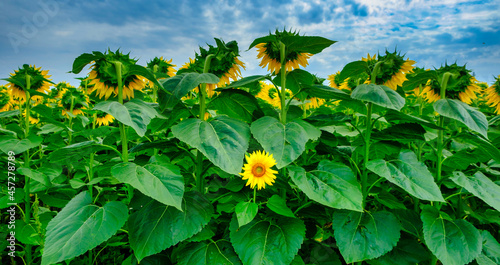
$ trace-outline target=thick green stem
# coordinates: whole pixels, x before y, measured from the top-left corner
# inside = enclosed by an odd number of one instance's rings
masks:
[[[122,69],[122,63],[117,61],[118,62],[114,62],[116,72],[118,87],[118,100],[120,104],[123,104],[123,90]],[[126,132],[126,127],[124,124],[120,123],[120,132],[122,148],[122,161],[124,162],[128,162],[128,142]]]
[[[254,188],[253,197],[253,202],[256,203],[256,198],[257,190],[258,189]]]
[[[438,130],[437,149],[437,182],[439,186],[442,179],[442,166],[443,154],[442,156],[444,137],[444,130]],[[445,100],[446,96],[446,90],[448,81],[452,74],[447,72],[443,76],[443,78],[441,84],[440,98]],[[438,126],[442,128],[444,127],[444,118],[445,117],[441,116],[439,118],[439,122]]]
[[[68,115],[69,119],[69,126],[70,130],[68,132],[68,145],[71,145],[72,141],[72,122],[73,116],[72,118],[74,106],[74,96],[71,96],[71,101],[70,110]]]
[[[30,125],[30,120],[29,122],[31,108],[30,103],[31,103],[29,89],[31,89],[31,76],[27,75],[26,78],[26,102],[25,133],[25,138],[29,137]],[[30,223],[31,215],[31,208],[30,185],[30,178],[27,176],[25,176],[25,185],[24,187],[25,197],[24,201],[25,205],[25,216],[24,220],[27,225],[31,224]],[[26,259],[26,264],[31,264],[32,260],[31,245],[27,244],[25,247]],[[30,168],[30,157],[29,150],[27,150],[24,155],[24,167]]]
[[[372,110],[372,104],[370,101],[367,105],[366,127],[364,140],[365,138],[365,144],[364,163],[364,167],[363,174],[361,178],[362,191],[363,195],[363,208],[366,204],[366,202],[368,183],[368,172],[367,167],[369,160],[369,156],[371,132],[372,128],[371,122]]]
[[[286,102],[286,76],[287,74],[286,69],[285,46],[281,41],[280,43],[280,61],[281,65],[280,69],[281,81],[280,98],[281,102],[281,112],[280,119],[282,123],[282,124],[286,124],[286,118],[287,112],[286,105],[285,100]]]
[[[197,153],[196,164],[196,182],[197,188],[200,193],[205,193],[204,188],[204,179],[202,175],[203,173],[203,155],[198,149]],[[206,83],[202,83],[199,90],[199,105],[200,103],[199,119],[205,120],[206,104],[206,99],[207,95],[206,88]],[[211,54],[206,57],[204,66],[203,73],[208,73],[210,68],[210,64],[211,60],[215,55]]]

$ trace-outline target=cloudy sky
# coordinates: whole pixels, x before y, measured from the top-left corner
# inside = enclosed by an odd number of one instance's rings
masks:
[[[259,68],[256,49],[246,51],[253,40],[279,28],[291,28],[305,35],[325,37],[338,42],[311,58],[307,70],[324,78],[342,69],[344,65],[367,55],[396,49],[409,58],[416,61],[416,67],[437,68],[447,62],[465,65],[472,70],[478,80],[491,84],[500,71],[500,0],[478,1],[456,0],[333,0],[329,1],[303,0],[282,1],[276,0],[209,0],[205,1],[159,0],[142,1],[94,0],[79,1],[59,0],[0,0],[0,78],[8,78],[9,74],[24,64],[33,64],[49,71],[53,82],[67,81],[75,85],[79,83],[74,78],[83,76],[86,72],[79,75],[69,74],[74,59],[82,53],[120,49],[138,60],[139,64],[144,65],[156,56],[172,59],[177,68],[192,58],[200,45],[215,44],[213,37],[221,38],[227,42],[235,39],[239,44],[242,59],[246,66],[243,76],[267,73],[265,69]],[[0,84],[7,83],[0,79]]]

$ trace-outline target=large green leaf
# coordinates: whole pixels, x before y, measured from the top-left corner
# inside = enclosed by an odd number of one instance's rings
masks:
[[[301,120],[297,120],[289,122],[285,125],[275,118],[266,116],[252,123],[251,128],[252,133],[255,138],[262,146],[266,151],[272,154],[277,163],[277,167],[281,168],[289,164],[299,157],[305,149],[306,143],[310,140],[315,140],[319,138],[321,134],[320,130],[306,122]]]
[[[468,176],[463,173],[459,171],[455,171],[451,179],[458,185],[464,188],[468,191],[476,196],[498,211],[500,211],[500,186],[487,177],[481,172],[477,172],[472,176]]]
[[[462,123],[467,126],[471,130],[479,133],[487,139],[488,122],[485,115],[481,112],[458,100],[450,99],[441,99],[436,101],[433,106],[435,111],[441,115],[458,121]]]
[[[130,246],[134,250],[134,254],[139,262],[145,257],[158,253],[163,250],[198,233],[210,221],[213,209],[210,203],[205,197],[198,193],[194,192],[188,192],[184,194],[182,206],[182,212],[173,207],[165,205],[153,200],[138,211],[131,215],[128,222]]]
[[[247,92],[242,90],[232,89],[226,89],[221,92],[218,96],[210,101],[208,108],[211,109],[216,110],[218,114],[224,114],[229,116],[233,118],[239,119],[249,123],[258,118],[264,115],[258,104],[256,98]]]
[[[352,92],[351,97],[354,99],[370,102],[379,106],[398,111],[402,109],[405,104],[405,99],[395,91],[386,86],[382,85],[368,84],[362,84],[357,86],[355,90]]]
[[[292,211],[287,207],[286,202],[285,200],[278,195],[274,195],[270,197],[266,205],[267,207],[276,213],[288,217],[296,218],[295,217]]]
[[[124,124],[133,128],[140,137],[144,136],[147,129],[147,126],[150,122],[152,118],[158,116],[158,114],[151,104],[145,102],[137,99],[134,99],[124,104],[114,101],[106,101],[100,102],[93,108],[102,111],[111,115],[119,121]]]
[[[301,87],[301,85],[312,85],[314,80],[314,76],[308,72],[304,70],[300,69],[296,69],[292,71],[291,71],[286,74],[286,89],[290,89],[293,93],[294,94],[298,93]],[[282,72],[281,72],[274,78],[273,83],[281,87],[281,76]]]
[[[86,65],[90,63],[96,59],[96,55],[94,54],[83,53],[74,60],[72,67],[72,73],[77,74],[81,72]]]
[[[402,265],[413,265],[418,264],[423,261],[430,259],[430,253],[420,244],[415,240],[405,239],[401,239],[398,243],[396,247],[390,252],[381,257],[374,260],[368,261],[369,264],[374,265],[395,265],[393,264]]]
[[[6,155],[9,151],[13,151],[16,155],[38,146],[42,143],[43,139],[43,138],[38,136],[32,135],[28,136],[30,137],[20,140],[12,136],[1,136],[0,139],[0,148]]]
[[[477,147],[485,154],[489,156],[490,158],[495,160],[496,162],[500,163],[500,150],[493,144],[490,141],[486,140],[479,136],[471,133],[469,132],[464,132],[460,134],[458,134],[455,138],[454,136],[454,140],[462,142],[462,143],[471,144]]]
[[[258,205],[254,202],[240,202],[236,205],[235,210],[235,211],[237,218],[239,227],[245,225],[249,223],[254,219],[257,214],[258,210]]]
[[[126,205],[120,202],[114,201],[108,202],[102,207],[92,204],[92,199],[88,192],[84,191],[76,196],[51,220],[47,226],[45,245],[42,258],[42,265],[57,263],[80,255],[106,241],[118,231],[125,223],[128,217],[128,210]]]
[[[308,85],[304,86],[304,91],[311,96],[325,99],[346,100],[352,100],[350,95],[339,89],[323,85]]]
[[[269,77],[266,75],[255,75],[251,76],[248,76],[233,82],[229,85],[226,86],[220,89],[238,88],[242,87],[246,87],[250,84],[260,81],[264,80]]]
[[[281,40],[285,45],[287,51],[293,51],[299,53],[308,53],[315,54],[319,53],[324,49],[337,42],[324,38],[325,37],[312,36],[288,35],[282,38]]]
[[[410,91],[420,86],[421,85],[425,86],[425,85],[428,80],[437,80],[438,78],[436,71],[430,70],[432,71],[428,71],[422,72],[416,75],[406,75],[409,79],[405,81],[402,85],[403,90],[406,91]]]
[[[367,169],[395,184],[417,198],[424,200],[445,202],[443,198],[439,188],[435,182],[433,177],[426,165],[419,161],[414,153],[409,150],[402,150],[397,159],[389,161],[378,159],[372,160],[367,163]]]
[[[432,122],[426,120],[419,117],[408,114],[401,112],[389,109],[384,116],[384,117],[387,121],[392,122],[396,121],[410,123],[417,123],[424,126],[434,129],[437,129],[439,130],[444,129],[436,125]]]
[[[165,95],[160,101],[163,109],[166,108],[171,108],[175,106],[179,101],[183,97],[190,91],[198,86],[203,83],[214,84],[219,83],[219,78],[213,74],[209,73],[192,73],[183,73],[167,79],[163,81],[162,88],[169,93]]]
[[[396,124],[385,129],[380,131],[375,132],[371,135],[373,140],[384,141],[395,141],[406,144],[411,143],[417,140],[425,141],[424,135],[426,131],[420,124],[414,123],[405,123],[403,124]]]
[[[356,61],[346,64],[342,70],[339,75],[339,80],[343,81],[347,78],[358,75],[364,72],[369,72],[368,63],[365,61]]]
[[[374,212],[376,213],[364,212],[364,213],[342,210],[334,212],[333,219],[334,236],[338,247],[344,259],[347,263],[351,263],[366,260],[377,258],[391,251],[396,245],[400,237],[400,225],[397,219],[392,213],[384,211]]]
[[[95,141],[86,141],[84,142],[76,143],[56,150],[50,153],[49,158],[50,162],[55,163],[61,164],[68,163],[73,163],[92,153],[97,152],[103,150],[114,150],[119,155],[120,153],[115,149],[109,146],[106,146],[99,144]]]
[[[180,169],[176,166],[171,164],[161,163],[148,164],[143,167],[130,162],[116,164],[111,170],[111,175],[121,182],[129,184],[140,191],[144,194],[166,205],[173,206],[182,211],[181,203],[184,192],[184,178],[180,173]]]
[[[500,245],[497,241],[488,231],[484,230],[479,233],[481,233],[482,241],[482,251],[481,256],[482,254],[481,260],[486,262],[482,263],[479,261],[479,257],[475,260],[477,260],[479,265],[488,264],[500,264]],[[490,263],[487,262],[489,261]]]
[[[469,263],[477,257],[481,252],[481,236],[478,230],[470,223],[462,219],[454,220],[450,220],[449,217],[440,212],[435,207],[428,205],[424,205],[421,214],[421,218],[423,222],[423,230],[425,242],[430,251],[445,265],[461,265]]]
[[[303,241],[305,234],[305,225],[301,220],[294,218],[289,218],[283,217],[275,221],[261,220],[255,219],[250,223],[242,227],[238,227],[236,219],[233,217],[230,226],[230,234],[231,242],[236,252],[242,261],[244,265],[287,265],[291,263],[298,251]]]
[[[327,206],[340,209],[347,209],[355,211],[362,211],[362,198],[361,187],[351,169],[345,165],[340,163],[324,160],[319,163],[317,170],[307,172],[302,167],[292,166],[287,167],[291,179],[310,199]]]
[[[234,264],[242,264],[235,252],[231,244],[227,241],[223,239],[219,239],[221,240],[207,242],[191,243],[185,247],[182,251],[182,255],[179,255],[178,264],[181,265],[204,265],[223,264],[227,265]]]
[[[202,152],[210,161],[223,170],[231,174],[236,174],[240,173],[243,165],[243,159],[248,147],[250,136],[250,130],[247,124],[241,121],[225,116],[218,116],[209,122],[198,119],[187,119],[172,127],[172,131],[175,137]]]

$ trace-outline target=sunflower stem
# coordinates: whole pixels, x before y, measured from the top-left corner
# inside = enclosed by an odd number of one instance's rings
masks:
[[[71,101],[70,110],[68,115],[69,119],[69,126],[70,130],[68,132],[68,145],[71,145],[72,139],[72,122],[73,116],[72,118],[74,106],[74,97],[75,96],[71,95]]]
[[[367,108],[366,126],[365,137],[365,141],[364,166],[364,170],[362,175],[361,180],[363,199],[363,208],[365,207],[366,203],[368,179],[368,172],[367,167],[369,160],[369,155],[371,131],[372,127],[371,123],[372,109],[372,103],[368,101]]]
[[[25,184],[24,188],[25,196],[24,200],[25,204],[25,211],[24,222],[28,225],[30,225],[31,213],[31,209],[30,186],[30,178],[27,176],[25,176]],[[30,126],[30,120],[29,122],[30,114],[30,102],[31,104],[29,89],[31,89],[31,76],[26,75],[26,109],[25,126],[26,124],[25,131],[25,138],[28,138],[29,134]],[[31,264],[32,260],[31,245],[27,244],[25,247],[26,259],[26,264]],[[24,157],[24,167],[30,168],[30,157],[29,150],[26,150]]]
[[[437,182],[439,186],[442,179],[442,166],[443,154],[442,156],[444,137],[444,131],[439,129],[438,133],[437,146]],[[448,81],[452,74],[448,72],[443,75],[443,76],[441,84],[440,96],[441,100],[446,98],[446,90]],[[443,128],[444,124],[444,117],[440,114],[438,126],[442,128]]]
[[[281,82],[280,98],[281,102],[281,112],[280,119],[282,123],[282,124],[286,124],[286,113],[287,115],[286,106],[286,102],[285,104],[286,98],[285,99],[286,93],[286,76],[287,74],[286,69],[285,48],[286,48],[284,43],[280,42],[280,60],[281,66],[280,68]]]
[[[252,190],[254,191],[253,194],[253,199],[254,203],[257,203],[256,200],[257,189],[255,188]]]

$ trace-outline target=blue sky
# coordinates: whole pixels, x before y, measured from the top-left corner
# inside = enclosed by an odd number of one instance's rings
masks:
[[[311,58],[306,70],[324,78],[342,69],[344,65],[367,55],[396,49],[409,58],[416,61],[416,66],[428,68],[438,68],[446,62],[465,65],[472,70],[478,80],[491,84],[500,73],[500,0],[480,1],[450,0],[431,1],[423,0],[336,0],[329,1],[303,0],[284,1],[270,0],[227,1],[223,0],[194,1],[190,0],[183,1],[93,0],[82,1],[56,0],[34,0],[30,1],[2,0],[0,4],[0,78],[8,78],[9,74],[24,64],[34,64],[48,70],[53,82],[67,81],[74,85],[79,83],[74,78],[83,76],[86,72],[79,75],[69,74],[74,59],[82,53],[120,49],[138,60],[139,64],[144,65],[156,56],[172,59],[177,69],[192,57],[199,47],[214,43],[213,37],[221,38],[227,42],[235,39],[239,44],[241,57],[246,66],[243,76],[267,73],[259,65],[256,49],[246,51],[253,40],[279,28],[291,28],[305,35],[325,37],[338,42]],[[7,83],[0,79],[0,84]]]

